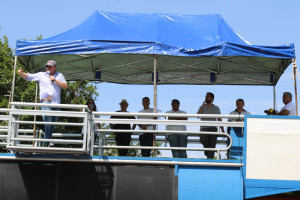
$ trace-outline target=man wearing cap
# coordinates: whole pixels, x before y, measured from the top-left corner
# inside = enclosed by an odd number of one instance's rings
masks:
[[[67,89],[68,85],[62,73],[56,72],[56,63],[54,60],[50,60],[46,63],[45,68],[46,66],[46,72],[40,72],[33,74],[28,73],[24,73],[22,67],[19,71],[18,69],[18,74],[23,78],[28,81],[35,81],[39,83],[40,93],[40,102],[46,104],[60,104],[60,100],[61,88],[66,89]],[[55,125],[47,125],[46,123],[45,128],[45,139],[50,139],[52,138],[52,134],[54,130]],[[58,120],[58,116],[43,116],[43,120],[46,122],[57,122]],[[59,110],[58,108],[42,107],[42,110]],[[43,146],[53,146],[53,144],[51,143],[45,142],[44,141]]]
[[[125,132],[115,132],[115,138],[117,146],[129,146],[131,141],[131,133]],[[110,124],[111,129],[127,130],[131,130],[131,124]],[[128,112],[127,109],[129,104],[128,103],[126,99],[122,99],[120,103],[119,104],[121,108],[121,110],[115,112]],[[118,149],[118,152],[119,156],[127,156],[128,150],[129,149]],[[111,116],[111,118],[124,119],[135,119],[135,117],[133,116]],[[134,126],[133,130],[135,128]]]
[[[281,109],[279,113],[276,114],[278,115],[283,115],[292,116],[296,116],[296,107],[294,103],[292,101],[292,94],[289,92],[284,92],[283,95],[282,99],[284,104],[286,105]]]

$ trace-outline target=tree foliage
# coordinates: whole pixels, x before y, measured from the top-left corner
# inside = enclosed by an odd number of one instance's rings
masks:
[[[11,99],[11,89],[13,80],[14,68],[14,61],[15,57],[13,51],[9,46],[9,42],[7,37],[3,35],[3,39],[0,38],[0,77],[1,75],[0,84],[0,108],[5,108],[9,107],[9,103]],[[68,81],[68,90],[62,90],[61,97],[61,104],[85,104],[87,99],[92,98],[96,100],[96,98],[98,95],[97,90],[97,86],[88,81]],[[36,82],[30,82],[25,80],[20,76],[16,73],[15,80],[14,98],[13,101],[16,102],[35,102]],[[71,129],[70,132],[78,132],[80,127],[67,127]],[[33,120],[33,116],[22,116],[22,119]],[[22,67],[23,67],[21,63],[17,62],[17,67],[16,71]],[[73,118],[75,119],[71,119],[72,122],[79,122],[78,118]],[[64,131],[64,127],[58,127],[58,131]],[[41,116],[39,116],[37,120],[42,122]],[[24,125],[23,129],[24,128],[29,128],[30,125]],[[61,118],[60,121],[66,121],[66,118]],[[41,35],[35,39],[42,39]],[[42,129],[43,126],[39,127],[37,127]],[[26,72],[26,69],[23,70]]]

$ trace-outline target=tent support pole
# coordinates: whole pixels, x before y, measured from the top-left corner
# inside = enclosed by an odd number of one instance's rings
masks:
[[[154,90],[154,113],[158,112],[157,111],[157,57],[158,56],[154,55],[154,67],[153,74]]]
[[[296,112],[296,116],[298,116],[298,107],[297,92],[297,81],[296,77],[297,73],[297,67],[295,57],[293,60],[293,72],[294,80],[295,96]]]
[[[276,87],[277,86],[273,85],[273,109],[276,110]]]
[[[154,113],[157,113],[157,57],[156,55],[152,55],[154,56],[154,66],[153,73],[154,89]],[[157,146],[156,145],[156,137],[154,133],[153,135],[153,147]],[[152,149],[152,154],[155,155],[155,151],[156,150]],[[156,131],[158,127],[156,125],[155,127]]]
[[[11,92],[11,98],[10,99],[12,103],[14,100],[14,96],[15,82],[16,70],[17,60],[17,56],[15,56],[14,66],[13,77],[12,85]]]

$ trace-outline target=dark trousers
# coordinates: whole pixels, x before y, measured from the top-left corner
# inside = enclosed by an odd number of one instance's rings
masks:
[[[117,146],[129,146],[131,141],[131,133],[127,134],[129,133],[115,133],[115,139]],[[119,156],[127,156],[128,152],[128,149],[118,149],[118,152]]]
[[[205,148],[214,148],[216,147],[217,135],[200,135],[200,142],[203,146]],[[217,132],[218,129],[214,127],[210,127],[208,128],[201,128],[200,131],[211,132]],[[204,151],[204,153],[209,159],[213,159],[214,157],[215,152],[213,151]]]
[[[139,136],[140,145],[143,146],[153,146],[153,134],[151,133],[145,133]],[[141,149],[142,158],[143,157],[150,157],[151,149]]]
[[[171,134],[173,135],[168,135],[168,140],[170,144],[171,147],[187,147],[187,135]],[[172,154],[174,158],[187,158],[187,155],[185,150],[172,150]]]

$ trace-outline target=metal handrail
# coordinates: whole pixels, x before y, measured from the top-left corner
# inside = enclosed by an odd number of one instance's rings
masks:
[[[7,140],[6,148],[17,152],[21,151],[26,152],[37,152],[56,153],[60,153],[85,154],[89,152],[87,148],[87,141],[90,141],[90,137],[91,133],[87,134],[88,126],[87,118],[89,113],[86,105],[53,104],[31,103],[15,102],[11,102],[12,108],[5,111],[9,111],[8,117],[9,125],[7,130],[8,134],[6,138]],[[45,125],[45,124],[52,125],[77,126],[84,127],[83,132],[80,136],[72,134],[72,135],[78,139],[63,139],[67,135],[60,133],[51,135],[54,137],[61,136],[61,139],[50,139],[38,138],[23,136],[19,135],[19,125],[26,124],[34,125],[32,124]],[[17,117],[22,115],[37,116],[56,116],[74,118],[83,118],[83,123],[65,122],[54,122],[32,121],[25,121],[21,120]],[[64,146],[60,148],[32,146],[25,144],[20,145],[19,142],[35,142],[35,144],[41,144],[41,142],[50,142],[64,144],[78,144],[82,147],[74,147],[70,149]],[[50,107],[72,109],[78,111],[68,111],[36,110],[32,110],[22,107]],[[18,109],[15,107],[18,106]]]
[[[234,127],[244,127],[244,122],[216,121],[200,121],[199,118],[213,118],[244,119],[244,115],[219,115],[197,114],[184,114],[162,113],[133,113],[111,112],[95,112],[91,113],[86,105],[53,104],[32,103],[12,102],[11,105],[23,107],[23,106],[42,107],[50,107],[74,109],[84,109],[80,112],[70,111],[48,111],[24,109],[1,109],[0,111],[11,113],[4,119],[9,119],[11,125],[28,124],[38,124],[42,125],[49,124],[57,125],[80,126],[86,127],[86,130],[90,130],[90,133],[78,134],[74,134],[74,136],[79,137],[83,136],[83,139],[79,141],[62,139],[42,139],[23,137],[12,137],[7,139],[11,142],[18,141],[27,141],[64,143],[83,144],[92,155],[94,149],[105,149],[109,148],[114,149],[150,149],[173,150],[204,151],[216,151],[218,159],[221,151],[227,151],[232,145],[232,139],[230,135],[226,133],[197,131],[181,131],[159,130],[127,130],[105,129],[99,129],[93,130],[93,124],[102,123],[111,124],[109,123],[129,124],[174,125],[183,125],[217,127],[227,126]],[[122,133],[131,133],[135,134],[142,133],[154,133],[155,135],[176,134],[185,134],[189,136],[210,135],[216,135],[228,138],[229,145],[225,148],[212,148],[168,147],[155,147],[133,146],[109,146],[105,145],[106,136],[98,139],[103,141],[97,146],[93,144],[94,140],[94,133],[99,133],[105,135],[115,133],[117,132]],[[26,115],[54,115],[68,117],[84,117],[88,116],[86,121],[82,123],[54,122],[44,122],[40,121],[36,122],[32,121],[23,121],[9,117],[15,115]],[[136,119],[98,118],[94,116],[142,116],[157,119]],[[179,117],[188,118],[188,120],[168,120],[169,117]],[[62,138],[70,136],[64,133],[53,133],[53,136],[58,136]],[[13,147],[12,143],[8,143],[7,147]],[[34,147],[28,147],[32,152]],[[191,118],[195,118],[195,120],[191,120]],[[26,146],[22,148],[26,150]]]

